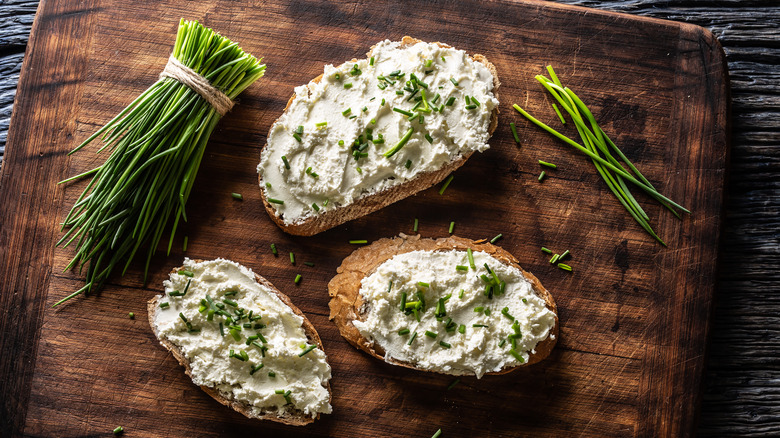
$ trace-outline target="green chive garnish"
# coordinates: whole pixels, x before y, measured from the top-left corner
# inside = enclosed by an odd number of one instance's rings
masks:
[[[565,251],[564,251],[561,255],[559,259],[562,260],[568,255],[571,253],[569,252],[571,251],[567,250]]]
[[[281,157],[284,164],[285,168],[289,170],[290,169],[290,165],[286,156],[282,155],[284,156]]]
[[[405,110],[395,107],[394,106],[393,111],[407,116],[408,117],[414,116],[413,115],[413,113]]]
[[[400,309],[401,311],[405,311],[406,309],[406,304],[407,294],[406,292],[402,292],[401,298]],[[392,282],[390,282],[390,285],[389,290],[392,286]]]
[[[283,205],[285,201],[277,199],[273,198],[267,198],[267,201],[270,203],[278,204]]]
[[[243,198],[242,194],[238,193],[232,193],[231,196],[235,199],[239,200],[243,200]]]
[[[122,426],[118,426],[113,430],[113,434],[115,435],[119,435],[119,434],[123,433],[124,430]]]
[[[250,375],[252,375],[256,372],[264,367],[264,364],[260,363],[262,364],[257,365],[253,365],[251,366]]]
[[[519,144],[520,142],[520,140],[517,132],[515,123],[511,122],[513,123],[510,123],[510,128],[514,138],[515,142]]]
[[[465,334],[466,328],[466,326],[462,324],[458,327],[458,332],[462,334]]]
[[[429,288],[430,286],[430,284],[425,282],[420,281],[416,284],[419,286],[425,288]]]
[[[466,266],[460,265],[456,265],[456,270],[459,271],[464,271],[462,272],[468,271],[468,267]]]
[[[194,275],[195,274],[191,271],[185,270],[181,270],[183,271],[179,271],[178,274],[181,275],[189,277],[193,277]]]
[[[302,276],[301,274],[297,274],[294,280],[295,285],[296,284],[299,284],[302,278]]]
[[[317,348],[317,346],[315,345],[310,345],[310,346],[306,348],[303,352],[299,353],[299,355],[297,356],[301,357],[305,355],[313,350]]]
[[[438,429],[432,436],[431,438],[439,438],[442,432],[441,429]]]
[[[451,390],[452,389],[460,382],[460,378],[455,379],[449,386],[448,384],[447,390]]]
[[[369,61],[369,65],[372,66],[374,65],[375,58],[372,56]]]
[[[448,229],[449,234],[452,234],[454,230],[455,223],[456,222],[452,221],[449,226],[449,231]]]
[[[523,357],[513,348],[509,350],[509,352],[510,354],[521,363],[524,363],[525,361]]]
[[[237,301],[236,303],[235,301],[225,298],[223,300],[224,303],[233,307],[238,307]]]
[[[544,160],[538,160],[538,163],[541,165],[555,169],[558,167],[555,164],[543,161]]]
[[[572,269],[569,265],[561,263],[560,262],[557,266],[562,269],[571,272],[572,270]]]
[[[459,298],[463,298],[465,291],[466,290],[462,289],[461,290],[459,293]]]
[[[311,267],[313,267],[316,265],[312,262],[304,262],[304,265]]]
[[[134,315],[135,316],[134,312],[130,312],[129,311],[128,316],[130,319],[134,319]]]
[[[473,253],[471,249],[472,248],[467,248],[467,253],[469,264],[472,269],[476,269],[475,262],[474,263]]]
[[[184,236],[183,242],[182,251],[185,252],[187,251],[188,243],[188,236]]]
[[[319,212],[320,208],[316,203],[314,203],[313,202],[312,207],[316,212]]]
[[[271,250],[273,255],[278,256],[278,251],[275,244],[273,242],[271,245],[270,243]]]
[[[167,302],[163,302],[161,303],[160,303],[159,307],[164,309],[169,307],[169,303]]]
[[[347,116],[351,113],[351,108],[348,108],[342,112],[342,115],[346,117]]]
[[[407,160],[405,164],[405,168],[408,169],[411,167],[412,163],[411,159]]]
[[[490,243],[493,244],[503,236],[502,234],[499,234],[490,240]]]
[[[545,247],[543,247],[542,246],[541,251],[546,253],[548,254],[552,254],[552,251]]]
[[[414,219],[413,232],[418,232],[418,226],[419,222],[417,218]]]
[[[541,182],[544,178],[546,174],[546,172],[544,171],[542,171],[539,176],[538,179],[539,182]]]
[[[297,140],[295,141],[302,142],[302,139],[300,135],[296,133],[293,133],[293,137]]]
[[[552,106],[554,110],[559,117],[562,123],[562,124],[566,124],[566,121],[563,116],[559,109],[555,103],[553,103]]]
[[[457,82],[454,78],[450,78],[450,80],[456,87],[459,86],[458,80]]]
[[[290,252],[289,255],[290,260],[291,264],[295,264],[295,256],[293,252]]]
[[[407,328],[405,328],[398,331],[398,335],[400,335],[402,336],[410,333],[410,330]]]
[[[424,136],[427,141],[431,144],[433,143],[433,139],[428,132],[427,134],[426,132],[425,136]]]
[[[479,328],[484,327],[488,327],[488,325],[480,324],[473,324],[472,327]]]
[[[272,377],[276,377],[276,376],[275,372],[271,371],[269,373],[268,371],[268,376],[274,378]]]
[[[556,264],[560,257],[560,255],[558,254],[554,254],[550,260],[551,265],[552,264]]]
[[[465,108],[467,110],[472,110],[477,108],[477,106],[473,104],[469,104],[471,105],[466,105]]]
[[[415,330],[407,343],[407,345],[411,345],[415,339],[417,335],[417,333]]]
[[[346,89],[348,89],[352,88],[353,84],[351,83],[346,83],[342,86]]]
[[[408,130],[398,143],[391,149],[384,153],[384,156],[388,158],[391,157],[401,149],[409,141],[414,131],[413,127],[408,129]]]
[[[327,126],[327,121],[324,122],[316,123],[315,126],[318,127],[318,128]]]
[[[499,342],[498,347],[501,348],[505,345],[506,341],[506,339],[503,339]]]
[[[433,338],[435,339],[438,335],[437,333],[430,331],[427,330],[423,333],[428,337]]]
[[[451,344],[448,343],[443,341],[440,341],[439,344],[442,347],[447,349],[451,348]]]
[[[456,97],[453,96],[448,99],[445,104],[447,106],[452,106],[456,100]]]
[[[349,243],[351,244],[355,244],[357,245],[362,244],[366,244],[369,242],[366,240],[350,240]]]
[[[439,195],[443,195],[443,194],[454,178],[454,175],[450,175],[445,181],[443,185],[439,191]]]

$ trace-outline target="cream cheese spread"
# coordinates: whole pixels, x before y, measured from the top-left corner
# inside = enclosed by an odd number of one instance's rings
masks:
[[[550,336],[555,323],[555,315],[533,291],[532,284],[518,268],[504,264],[484,252],[473,252],[475,270],[470,265],[467,252],[451,250],[447,251],[416,251],[400,254],[381,264],[361,282],[360,294],[366,304],[361,311],[365,321],[354,320],[353,324],[366,339],[373,342],[385,351],[385,360],[410,363],[420,369],[455,375],[475,375],[479,379],[486,373],[500,371],[504,368],[518,366],[526,362],[538,343]],[[408,310],[417,306],[421,298],[425,305],[416,312]],[[505,283],[485,294],[490,284]]]
[[[365,196],[377,193],[413,179],[419,174],[437,170],[471,152],[488,150],[490,115],[498,102],[493,93],[493,75],[483,64],[473,61],[464,51],[423,42],[405,46],[386,40],[373,47],[371,58],[334,66],[326,64],[321,80],[297,87],[294,99],[287,110],[271,127],[258,167],[262,190],[285,224],[294,224],[336,208],[346,206]]]
[[[227,399],[246,404],[255,417],[271,412],[281,416],[294,408],[314,418],[319,413],[330,413],[329,394],[326,385],[332,375],[324,351],[309,342],[302,326],[303,318],[297,315],[269,288],[256,282],[252,271],[234,262],[222,259],[200,262],[185,259],[183,270],[172,274],[164,283],[165,295],[154,317],[156,333],[179,347],[190,363],[192,380],[196,385],[214,388]]]

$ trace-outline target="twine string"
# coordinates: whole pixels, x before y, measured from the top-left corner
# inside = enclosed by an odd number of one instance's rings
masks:
[[[164,69],[160,74],[160,79],[167,77],[174,79],[184,84],[196,92],[202,97],[222,116],[232,109],[234,102],[225,94],[216,88],[206,79],[171,55]]]

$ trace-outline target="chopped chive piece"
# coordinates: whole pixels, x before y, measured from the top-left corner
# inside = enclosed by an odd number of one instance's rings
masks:
[[[560,255],[558,254],[554,254],[550,260],[549,262],[552,264],[556,264],[560,257]]]
[[[297,356],[301,357],[305,355],[313,350],[317,348],[317,345],[310,345],[310,346],[306,348],[303,352],[299,353],[299,355]]]
[[[443,194],[450,184],[454,178],[454,175],[450,175],[445,181],[443,185],[439,191],[439,195],[443,195]]]
[[[478,107],[480,106],[480,104],[472,95],[471,100],[472,104]]]
[[[400,306],[401,311],[405,311],[407,302],[406,301],[407,297],[407,293],[405,292],[403,292],[401,297],[401,301]],[[391,281],[389,289],[392,287],[392,283]]]
[[[312,206],[313,209],[318,212],[320,209],[320,207],[315,203],[313,203]]]
[[[316,265],[312,262],[304,262],[304,265],[311,267],[313,267]]]
[[[269,190],[270,188],[271,190],[272,186],[270,182],[266,182],[265,185]]]
[[[122,426],[118,426],[113,430],[113,434],[115,435],[119,435],[119,434],[123,433],[124,430]]]
[[[328,203],[329,203],[329,199],[326,199],[323,203],[323,207],[327,207]]]
[[[267,198],[267,201],[270,203],[278,204],[283,205],[285,201],[277,199],[273,198]]]
[[[193,277],[194,275],[195,274],[191,271],[187,270],[181,270],[183,271],[179,271],[178,274],[181,275],[189,277]]]
[[[392,156],[400,150],[409,140],[414,132],[414,128],[409,128],[408,130],[398,143],[391,149],[384,153],[384,156],[388,158]]]
[[[561,263],[560,262],[557,266],[562,269],[571,272],[572,270],[572,269],[569,265]]]
[[[130,312],[129,311],[128,316],[130,319],[134,319],[134,315],[135,316],[134,312]]]
[[[235,193],[232,193],[231,196],[235,199],[239,200],[243,200],[243,198],[242,194],[233,192]]]
[[[293,137],[297,140],[295,141],[302,142],[302,139],[300,135],[296,133],[293,133]]]
[[[160,303],[159,307],[165,309],[163,308],[167,308],[169,307],[169,303],[167,302],[163,302],[161,303]]]
[[[271,371],[269,371],[268,374],[268,376],[273,378],[274,377],[276,376],[275,372]]]
[[[517,132],[515,123],[511,122],[513,123],[510,123],[510,128],[514,138],[515,142],[519,144],[520,142],[520,140]]]
[[[405,110],[395,107],[394,106],[393,111],[407,116],[408,117],[414,116],[413,115],[413,113]]]
[[[543,247],[542,246],[541,251],[546,253],[548,254],[552,254],[552,251],[545,247]]]
[[[327,121],[323,122],[317,123],[314,125],[317,127],[323,127],[327,126]]]
[[[440,341],[439,344],[442,347],[447,349],[451,348],[451,344],[448,343],[443,341]]]
[[[474,324],[471,326],[477,328],[484,327],[488,327],[488,325],[480,324]]]
[[[353,84],[351,83],[346,83],[342,86],[346,89],[348,89],[352,88]]]
[[[372,66],[374,65],[375,58],[372,56],[369,61],[369,65]]]
[[[459,271],[468,271],[468,267],[463,265],[456,265],[456,270]]]
[[[538,160],[538,163],[541,165],[555,169],[558,167],[555,164],[543,161],[544,160]]]
[[[281,157],[284,164],[285,168],[289,170],[290,169],[290,165],[286,156],[282,155],[284,156]]]
[[[500,233],[490,240],[490,243],[493,244],[503,236],[501,233]]]
[[[438,429],[432,436],[431,438],[439,438],[442,432],[441,429]]]
[[[402,95],[404,94],[403,90],[396,90],[396,94],[398,95]]]
[[[362,244],[366,244],[369,242],[366,240],[350,240],[349,243],[352,244],[358,244],[356,245]]]
[[[456,100],[456,97],[452,96],[446,101],[445,105],[448,106],[452,106]]]
[[[449,234],[452,234],[454,230],[455,224],[455,222],[453,221],[451,221],[449,227],[449,231],[448,229]]]
[[[472,248],[467,248],[467,253],[469,264],[472,269],[476,269],[475,262],[474,263],[473,253],[471,249]]]
[[[458,378],[453,381],[453,382],[448,385],[447,390],[451,390],[452,389],[460,382],[460,378]]]
[[[524,363],[525,361],[523,357],[513,348],[509,350],[509,352],[510,354],[521,363]]]
[[[412,163],[411,159],[407,160],[405,164],[405,168],[408,169],[411,167]]]
[[[182,251],[185,252],[187,251],[188,243],[188,236],[184,236],[183,242]]]
[[[368,109],[367,106],[364,106],[362,109],[363,112],[367,112]]]
[[[370,122],[372,124],[376,124],[376,119],[372,118]]]
[[[465,334],[466,328],[466,326],[462,324],[458,327],[458,332],[462,334]]]
[[[224,303],[233,307],[238,307],[238,303],[230,299],[224,298],[223,301]]]
[[[522,298],[522,302],[525,303],[527,303],[527,299],[526,298]]]
[[[347,116],[351,113],[351,108],[348,108],[342,112],[342,115],[346,117]]]
[[[264,364],[260,363],[262,364],[257,365],[253,365],[251,366],[250,375],[252,375],[264,367]]]
[[[477,105],[471,104],[470,105],[466,105],[465,108],[467,110],[472,110],[477,108]]]
[[[339,146],[344,146],[345,142],[344,144],[344,140],[339,140],[338,143]]]
[[[436,104],[436,103],[440,97],[441,97],[439,93],[437,93],[434,98],[431,102],[432,104]]]
[[[566,256],[570,254],[570,252],[571,251],[567,250],[563,252],[560,257],[559,260],[563,260]]]
[[[462,289],[461,290],[459,293],[459,298],[463,298],[465,291],[466,290]]]
[[[295,264],[295,256],[293,252],[290,252],[289,255],[290,260],[291,264]]]
[[[437,333],[427,330],[426,330],[424,334],[428,337],[433,338],[435,339],[438,335]]]
[[[234,329],[230,329],[229,332],[229,334],[233,337],[235,341],[240,341],[240,333],[238,330]],[[232,350],[231,351],[232,353]]]
[[[553,103],[552,106],[556,113],[559,117],[562,123],[562,124],[566,124],[566,121],[563,116],[559,109],[555,103]]]
[[[480,306],[473,308],[474,312],[475,312],[479,313],[484,311],[484,307]]]
[[[425,282],[420,281],[416,284],[419,286],[425,288],[429,288],[430,286],[430,284]]]
[[[415,330],[407,343],[407,345],[411,345],[415,339],[417,335],[417,333]]]
[[[273,243],[271,244],[270,245],[272,253],[274,256],[278,256],[278,251],[275,244]]]
[[[301,274],[297,274],[294,280],[295,285],[296,284],[299,284],[302,278],[302,276]]]
[[[459,86],[458,80],[457,82],[454,78],[450,78],[450,80],[456,87]]]
[[[282,389],[278,389],[274,391],[276,392],[274,393],[279,394],[283,394],[286,392]]]
[[[417,218],[414,219],[413,232],[417,233],[418,229],[419,222]]]
[[[431,145],[433,142],[433,138],[429,135],[431,134],[427,133],[425,134],[425,138]]]
[[[398,335],[400,335],[402,336],[410,333],[410,330],[407,328],[405,328],[398,331]]]
[[[499,342],[498,347],[501,348],[505,345],[506,341],[506,339],[503,339]]]
[[[544,171],[542,171],[539,176],[538,179],[539,182],[541,182],[544,178],[546,174],[546,172]]]
[[[353,67],[350,72],[351,75],[354,76],[360,75],[362,72],[359,68],[357,64],[354,64]]]
[[[504,307],[501,312],[502,314],[503,315],[512,321],[515,321],[515,317],[514,317],[507,312],[509,311],[508,307]]]

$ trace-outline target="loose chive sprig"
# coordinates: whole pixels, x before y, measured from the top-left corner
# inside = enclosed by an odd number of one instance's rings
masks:
[[[625,181],[629,181],[655,199],[679,218],[678,210],[690,214],[690,211],[660,193],[641,173],[636,167],[615,144],[598,124],[590,110],[572,90],[562,85],[551,66],[547,67],[552,80],[540,74],[535,77],[570,116],[575,124],[584,146],[565,136],[532,116],[518,105],[512,105],[515,109],[536,125],[590,157],[599,173],[609,188],[640,226],[661,244],[666,246],[665,242],[658,236],[649,224],[649,217],[635,199]]]
[[[65,247],[75,242],[76,254],[65,269],[88,266],[84,286],[58,302],[55,306],[77,295],[101,289],[108,278],[119,267],[123,275],[138,251],[145,252],[144,281],[147,277],[151,260],[165,231],[169,233],[168,254],[180,221],[187,220],[185,209],[207,142],[221,116],[214,107],[192,89],[175,79],[165,77],[158,80],[115,117],[72,151],[77,152],[100,136],[103,144],[97,152],[108,149],[111,153],[105,162],[89,172],[61,181],[68,182],[84,176],[93,176],[62,223],[62,230],[68,229],[56,245]],[[194,21],[181,20],[172,53],[173,57],[203,77],[232,100],[264,74],[265,66],[228,39]]]

